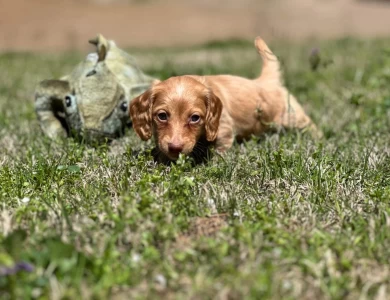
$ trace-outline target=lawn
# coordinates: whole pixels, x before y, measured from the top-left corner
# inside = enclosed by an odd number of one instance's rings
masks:
[[[335,41],[295,43],[275,42],[269,45],[282,61],[286,83],[324,134],[324,139],[314,140],[308,135],[292,132],[281,135],[268,135],[235,146],[224,156],[214,156],[208,163],[194,167],[184,157],[171,167],[155,164],[148,153],[153,143],[144,143],[130,130],[124,138],[105,146],[92,148],[69,139],[55,143],[43,136],[36,120],[33,103],[34,87],[40,80],[59,77],[72,69],[85,53],[46,54],[5,53],[0,56],[0,299],[127,299],[131,298],[254,299],[387,299],[390,295],[390,40],[357,40],[349,38]],[[190,48],[160,49],[129,49],[146,72],[162,79],[181,74],[214,74],[227,73],[254,78],[260,71],[260,60],[251,41],[225,41]],[[314,48],[319,48],[321,63],[315,72],[309,62]],[[142,156],[133,156],[133,150],[146,149]]]

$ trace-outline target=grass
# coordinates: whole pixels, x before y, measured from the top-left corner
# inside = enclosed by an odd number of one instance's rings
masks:
[[[77,53],[54,55],[0,54],[0,295],[2,299],[95,299],[164,298],[223,299],[259,298],[270,299],[385,299],[390,297],[390,90],[390,40],[344,40],[299,44],[275,43],[271,45],[283,63],[286,83],[324,133],[324,139],[316,142],[306,135],[288,133],[282,136],[270,135],[235,146],[223,157],[215,156],[208,164],[192,167],[184,158],[170,167],[154,164],[147,154],[137,158],[132,155],[133,150],[150,148],[152,143],[143,143],[131,132],[111,145],[92,148],[68,140],[55,144],[41,134],[33,108],[33,90],[39,80],[58,77],[68,72],[84,56]],[[260,72],[260,60],[250,42],[231,41],[190,48],[132,50],[146,72],[161,78],[188,73],[207,74],[230,73],[253,78]],[[309,53],[313,47],[319,47],[322,63],[316,72],[310,70]]]

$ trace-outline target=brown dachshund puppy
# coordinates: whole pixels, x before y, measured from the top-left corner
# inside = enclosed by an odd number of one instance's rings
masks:
[[[173,77],[155,84],[143,94],[131,101],[130,113],[134,129],[142,140],[148,140],[154,135],[160,161],[177,159],[180,153],[191,155],[196,159],[207,154],[208,147],[213,144],[218,152],[223,152],[232,146],[234,139],[241,141],[255,135],[259,135],[272,128],[308,128],[316,132],[315,126],[294,97],[286,90],[281,81],[278,61],[261,38],[256,38],[255,45],[263,60],[263,68],[259,78],[252,80],[240,77],[228,75],[206,76],[183,76]]]

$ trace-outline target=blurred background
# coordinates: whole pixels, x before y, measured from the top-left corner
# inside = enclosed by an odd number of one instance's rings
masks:
[[[350,0],[0,0],[0,51],[40,51],[51,52],[61,50],[83,50],[88,47],[87,40],[99,33],[117,41],[121,47],[141,47],[187,45],[199,44],[212,40],[223,40],[232,38],[252,39],[259,34],[268,40],[275,39],[281,40],[324,39],[346,36],[369,37],[390,36],[390,1]]]

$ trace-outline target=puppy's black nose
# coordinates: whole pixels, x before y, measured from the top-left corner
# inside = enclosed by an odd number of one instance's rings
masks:
[[[177,154],[182,152],[183,148],[183,144],[180,144],[168,143],[168,148],[169,152],[173,153],[177,153]]]

